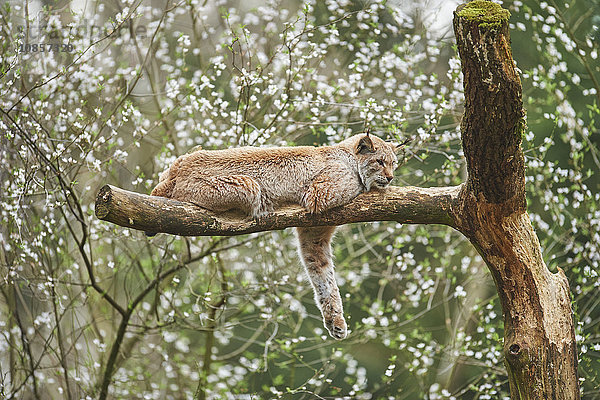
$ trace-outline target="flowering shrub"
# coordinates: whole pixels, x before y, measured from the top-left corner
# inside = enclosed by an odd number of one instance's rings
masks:
[[[329,144],[368,128],[385,138],[412,139],[396,178],[397,185],[442,186],[459,184],[466,176],[458,126],[462,112],[462,77],[451,34],[451,21],[422,5],[408,10],[385,1],[267,1],[256,7],[233,1],[127,2],[91,2],[82,10],[74,3],[60,9],[31,3],[5,3],[2,9],[4,39],[0,51],[0,219],[0,294],[0,392],[3,398],[230,398],[489,398],[508,398],[508,385],[502,357],[502,318],[492,279],[474,248],[451,228],[387,223],[357,224],[340,228],[335,247],[337,271],[351,332],[347,340],[337,343],[327,337],[296,254],[290,230],[228,238],[187,238],[162,235],[152,238],[96,220],[92,206],[98,188],[107,183],[148,194],[161,172],[178,156],[199,145],[207,149],[249,145]],[[569,278],[577,324],[582,390],[592,396],[600,389],[600,305],[598,301],[600,224],[599,78],[597,42],[600,22],[589,0],[566,4],[527,1],[503,4],[510,9],[514,56],[522,73],[529,128],[523,142],[527,166],[528,208],[550,270],[563,269]]]

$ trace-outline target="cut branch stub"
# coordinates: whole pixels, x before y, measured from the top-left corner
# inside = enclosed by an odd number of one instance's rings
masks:
[[[524,165],[523,154],[520,147],[525,126],[521,92],[521,83],[513,62],[508,27],[509,12],[497,4],[487,1],[477,0],[458,7],[455,13],[454,25],[464,78],[465,96],[465,111],[461,126],[463,133],[463,145],[469,174],[468,187],[476,196],[483,195],[486,201],[494,203],[501,203],[514,197],[520,207],[525,207],[524,184]]]

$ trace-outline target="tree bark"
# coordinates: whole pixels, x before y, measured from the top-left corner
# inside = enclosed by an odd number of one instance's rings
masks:
[[[454,227],[468,238],[484,259],[494,279],[502,306],[505,330],[504,355],[513,399],[580,399],[577,369],[577,353],[568,282],[562,270],[552,274],[544,263],[539,242],[526,212],[524,158],[521,146],[525,125],[521,83],[512,58],[508,28],[509,13],[493,2],[476,0],[457,8],[454,17],[454,28],[464,76],[465,110],[461,126],[463,147],[467,162],[468,178],[466,183],[458,186],[437,188],[393,187],[386,190],[362,194],[348,205],[319,214],[310,214],[298,206],[286,207],[259,219],[250,219],[234,214],[215,215],[192,204],[134,193],[106,185],[98,193],[95,212],[98,218],[123,226],[154,233],[161,232],[182,235],[220,235],[229,236],[296,226],[338,225],[356,222],[379,221],[393,221],[404,223],[442,224]]]
[[[391,187],[385,190],[371,192],[362,194],[349,204],[318,214],[311,214],[299,206],[292,205],[285,207],[258,219],[251,219],[235,213],[214,214],[193,204],[165,198],[140,194],[106,185],[97,193],[95,212],[98,218],[122,226],[153,233],[167,233],[185,236],[209,236],[213,235],[230,236],[270,230],[279,230],[289,227],[342,225],[355,222],[394,221],[401,223],[443,224],[453,226],[454,222],[451,215],[452,204],[456,202],[461,186],[433,188],[401,187]]]
[[[562,270],[553,275],[544,263],[539,242],[526,211],[524,158],[521,143],[525,127],[525,115],[522,105],[521,83],[512,58],[508,25],[509,13],[497,4],[485,1],[475,1],[458,7],[454,17],[454,27],[464,76],[465,110],[461,126],[463,146],[468,168],[468,179],[459,196],[458,207],[453,213],[457,228],[473,243],[487,264],[493,276],[501,302],[505,328],[504,353],[512,399],[576,399],[580,397],[577,370],[577,353],[568,282]]]

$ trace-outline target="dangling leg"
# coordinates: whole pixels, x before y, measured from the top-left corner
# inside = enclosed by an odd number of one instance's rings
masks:
[[[335,279],[331,248],[331,240],[336,229],[332,225],[322,227],[314,227],[296,228],[298,239],[299,253],[314,290],[315,300],[322,313],[324,324],[332,337],[336,339],[344,339],[347,334],[347,326],[343,314],[342,302],[337,284]]]

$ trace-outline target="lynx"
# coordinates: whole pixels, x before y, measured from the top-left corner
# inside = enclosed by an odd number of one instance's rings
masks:
[[[386,187],[393,180],[393,173],[397,166],[396,151],[401,147],[365,133],[353,136],[333,146],[313,147],[309,146],[264,148],[245,147],[222,150],[199,150],[179,157],[162,176],[150,195],[166,197],[193,203],[212,212],[222,212],[234,209],[240,210],[253,218],[259,218],[285,203],[298,203],[311,213],[320,213],[325,210],[347,204],[361,193]],[[331,247],[331,242],[336,226],[320,226],[296,228],[299,254],[314,290],[315,301],[321,312],[325,327],[334,339],[346,338],[347,330],[340,294],[335,278]]]

